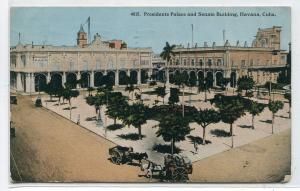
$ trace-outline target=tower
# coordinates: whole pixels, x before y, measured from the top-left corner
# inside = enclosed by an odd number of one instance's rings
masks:
[[[280,37],[281,27],[277,26],[273,26],[272,28],[260,29],[258,31],[256,36],[255,43],[256,47],[260,47],[271,48],[275,50],[280,50]]]
[[[82,25],[81,23],[80,29],[77,34],[77,46],[81,47],[82,48],[86,47],[87,45],[87,34],[84,30]]]

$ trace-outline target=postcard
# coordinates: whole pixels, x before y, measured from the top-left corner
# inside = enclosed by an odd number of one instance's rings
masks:
[[[289,182],[291,175],[291,7],[197,7],[10,7],[10,171],[12,183],[50,183],[54,182],[105,183],[282,183]]]

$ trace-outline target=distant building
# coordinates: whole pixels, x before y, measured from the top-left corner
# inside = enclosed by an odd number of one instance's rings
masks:
[[[77,35],[77,46],[63,46],[41,45],[24,45],[20,43],[14,47],[11,47],[10,54],[10,75],[11,87],[19,91],[23,91],[28,93],[38,91],[40,87],[51,81],[55,81],[63,85],[67,82],[75,81],[81,79],[83,80],[82,87],[97,86],[101,85],[101,76],[108,74],[113,80],[114,85],[121,85],[125,83],[123,79],[126,74],[135,80],[136,84],[146,83],[147,76],[151,75],[152,69],[151,61],[152,57],[152,52],[151,48],[128,48],[126,43],[120,40],[103,41],[98,33],[96,34],[92,42],[88,43],[87,34],[81,25]]]
[[[206,41],[202,47],[198,47],[198,45],[191,47],[183,47],[182,45],[178,46],[174,49],[175,56],[172,57],[168,65],[166,65],[166,81],[171,81],[176,72],[186,72],[190,75],[194,75],[198,78],[203,78],[207,77],[213,79],[215,85],[220,85],[222,78],[230,78],[230,85],[235,88],[237,81],[237,79],[242,76],[251,76],[257,84],[263,84],[268,81],[276,82],[279,73],[283,71],[287,64],[287,52],[280,49],[280,37],[281,27],[275,26],[274,27],[265,29],[259,29],[251,46],[248,46],[247,41],[241,45],[239,41],[234,45],[231,45],[227,39],[223,46],[217,46],[215,42],[210,47]]]

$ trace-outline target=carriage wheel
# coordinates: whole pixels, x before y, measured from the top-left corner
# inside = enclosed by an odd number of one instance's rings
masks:
[[[118,164],[119,165],[122,161],[122,159],[119,153],[117,152],[113,152],[111,156],[111,160],[114,164]]]
[[[172,174],[172,181],[175,182],[187,182],[188,178],[188,176],[187,172],[185,168],[179,167],[180,168],[176,168],[174,172]]]

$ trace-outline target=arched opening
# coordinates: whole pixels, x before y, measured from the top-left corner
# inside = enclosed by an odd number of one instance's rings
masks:
[[[113,86],[115,85],[115,73],[113,71],[109,71],[107,74],[107,75],[109,79],[109,84]]]
[[[222,72],[217,72],[216,75],[216,85],[218,86],[222,86],[223,75]]]
[[[80,82],[81,86],[81,88],[85,88],[89,87],[90,78],[89,73],[85,72],[81,74]]]
[[[119,85],[127,85],[128,83],[128,78],[126,77],[128,77],[125,71],[120,71],[119,74]]]
[[[197,79],[196,72],[194,71],[190,71],[189,75],[189,79],[191,83],[192,81],[192,85],[195,86],[197,83]]]
[[[236,86],[236,73],[235,72],[231,72],[230,77],[230,86],[235,88]]]
[[[209,87],[212,87],[213,85],[214,80],[213,73],[211,72],[207,72],[207,83]]]
[[[197,73],[198,77],[198,82],[201,81],[205,80],[204,79],[204,72],[202,71],[198,71],[198,75]]]
[[[169,70],[169,83],[173,83],[172,84],[174,83],[174,78],[175,72],[171,70]]]
[[[96,72],[94,75],[94,83],[95,87],[99,87],[103,85],[102,79],[103,75],[101,72]]]
[[[163,70],[159,70],[157,74],[157,79],[155,79],[161,82],[164,82],[165,80],[165,71]]]
[[[36,92],[45,91],[47,87],[47,83],[46,76],[43,74],[36,74],[35,77],[34,82],[35,80],[35,90]]]
[[[146,70],[141,70],[141,82],[142,84],[146,84],[149,77],[148,78],[148,74]]]
[[[130,83],[133,84],[137,84],[137,71],[131,71],[130,74]]]
[[[77,77],[75,73],[68,73],[66,76],[66,82],[68,85],[69,86],[73,89],[76,88],[77,82]]]
[[[62,76],[60,74],[56,73],[55,73],[51,75],[50,86],[51,89],[53,90],[57,90],[62,88],[63,87],[62,84]]]

